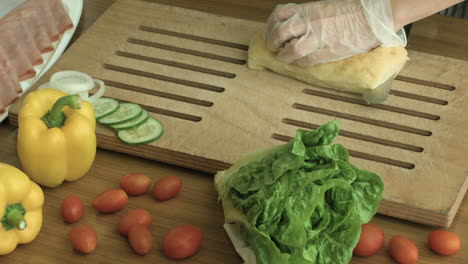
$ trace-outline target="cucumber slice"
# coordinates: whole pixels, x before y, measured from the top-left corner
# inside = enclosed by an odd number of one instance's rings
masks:
[[[162,135],[164,130],[162,125],[159,121],[152,117],[149,117],[146,122],[135,128],[126,130],[118,130],[117,134],[120,140],[128,144],[133,145],[137,145],[146,144],[154,141],[158,139]]]
[[[142,110],[141,106],[137,104],[131,103],[120,103],[120,106],[118,110],[113,113],[98,120],[101,124],[108,125],[115,125],[124,123],[132,120],[138,117]]]
[[[96,119],[99,119],[113,113],[119,109],[120,105],[118,101],[111,98],[105,98],[101,97],[101,98],[96,99],[92,104],[95,114]]]
[[[109,126],[116,130],[122,130],[135,128],[142,124],[148,119],[149,115],[148,111],[147,111],[144,109],[143,109],[140,115],[136,118],[132,120],[121,124],[113,125]]]

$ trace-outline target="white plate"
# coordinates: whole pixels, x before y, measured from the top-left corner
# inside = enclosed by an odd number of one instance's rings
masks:
[[[44,60],[44,64],[33,66],[37,73],[36,76],[27,80],[20,82],[23,92],[18,96],[22,96],[29,88],[33,86],[36,81],[51,67],[52,67],[62,54],[72,37],[76,29],[80,19],[82,13],[83,5],[83,0],[62,0],[65,8],[70,18],[74,25],[72,29],[66,31],[61,36],[59,40],[53,43],[54,50],[48,53],[42,54]],[[4,16],[17,6],[26,1],[24,0],[0,0],[0,18]],[[0,114],[0,124],[8,115],[8,111],[11,106],[8,106],[4,114]]]

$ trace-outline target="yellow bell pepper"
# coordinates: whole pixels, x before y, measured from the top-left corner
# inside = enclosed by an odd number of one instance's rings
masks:
[[[88,102],[80,100],[79,95],[74,94],[70,95],[54,89],[42,89],[31,93],[26,97],[19,113],[18,121],[19,125],[17,145],[17,152],[24,171],[32,180],[41,185],[49,187],[59,186],[64,180],[69,181],[77,180],[86,174],[90,168],[94,160],[96,152],[96,137],[95,130],[96,122],[92,105]]]
[[[10,253],[16,248],[17,244],[25,244],[31,242],[38,234],[42,225],[42,207],[44,200],[44,196],[40,187],[29,179],[22,171],[12,166],[0,162],[0,251],[0,255],[4,255]]]

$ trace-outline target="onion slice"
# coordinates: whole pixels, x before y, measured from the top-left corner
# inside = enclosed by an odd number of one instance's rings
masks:
[[[81,99],[92,103],[94,101],[99,98],[104,94],[105,90],[105,85],[103,81],[98,79],[94,79],[85,73],[76,71],[61,71],[53,74],[50,79],[48,83],[45,83],[37,89],[52,88],[70,94],[79,94]],[[93,95],[89,97],[89,91],[95,87],[96,83],[99,87],[98,91]]]
[[[103,95],[105,91],[105,84],[102,80],[96,79],[93,78],[94,84],[95,82],[98,86],[99,84],[99,88],[96,93],[88,98],[88,101],[92,103],[93,102],[97,99],[103,96]]]

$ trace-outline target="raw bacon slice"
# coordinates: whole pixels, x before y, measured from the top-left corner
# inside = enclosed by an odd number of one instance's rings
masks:
[[[24,25],[30,25],[26,28],[28,28],[30,34],[34,40],[41,53],[46,53],[54,50],[54,48],[49,37],[45,23],[45,20],[41,19],[36,9],[31,5],[27,5],[23,7],[15,9],[7,15],[4,19],[9,19],[10,21],[19,20],[23,21]],[[32,2],[37,2],[35,1],[29,1]]]

